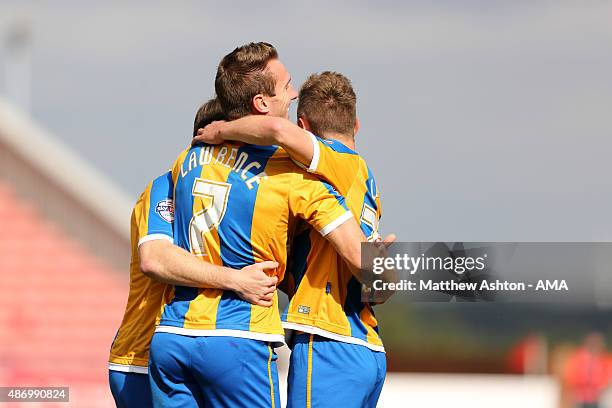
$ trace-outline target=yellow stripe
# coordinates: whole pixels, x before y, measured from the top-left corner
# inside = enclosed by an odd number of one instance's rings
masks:
[[[306,408],[311,408],[311,398],[312,376],[312,363],[313,339],[314,335],[310,334],[309,344],[308,349],[308,360],[307,381],[307,385],[306,404]]]
[[[270,407],[275,408],[274,387],[272,376],[271,365],[272,358],[273,354],[272,349],[270,345],[268,345],[269,352],[268,367],[268,373],[270,385],[271,400],[272,404]]]
[[[142,201],[136,203],[135,211],[143,211],[139,214],[135,214],[137,215],[136,221],[138,224],[138,239],[136,243],[142,238],[148,234],[149,222],[149,217],[151,196],[152,182],[150,182],[147,186],[141,197]],[[136,251],[138,248],[136,245]],[[142,217],[141,219],[139,215]]]

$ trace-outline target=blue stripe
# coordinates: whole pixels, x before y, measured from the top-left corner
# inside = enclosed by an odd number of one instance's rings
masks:
[[[367,330],[360,318],[360,313],[365,305],[361,301],[361,286],[354,276],[350,278],[347,288],[347,294],[344,306],[344,310],[350,325],[351,331],[351,336],[366,341],[367,337]]]
[[[201,167],[197,159],[197,166],[186,174],[183,179],[181,170],[175,188],[175,218],[174,222],[175,236],[174,240],[175,244],[190,252],[189,241],[189,226],[193,213],[193,208],[194,198],[192,194],[192,190],[195,179],[201,175]],[[183,327],[186,313],[187,313],[191,302],[198,295],[199,289],[177,285],[175,288],[174,297],[169,304],[167,304],[162,315],[160,324],[170,326]],[[197,146],[190,149],[181,166],[186,169],[188,166],[190,154],[195,153],[198,159],[202,146]]]
[[[226,182],[232,185],[225,215],[218,228],[218,232],[220,240],[220,253],[224,266],[239,269],[254,263],[251,235],[252,223],[259,184],[255,182],[250,190],[242,176],[242,172],[230,171]],[[217,310],[216,323],[216,329],[228,329],[249,330],[252,305],[238,297],[233,291],[224,291]],[[246,174],[247,180],[252,177],[264,171],[269,157],[276,151],[277,147],[269,147],[265,148],[252,146],[245,146],[239,149],[236,157],[240,157],[242,152],[249,154],[249,159],[242,168],[255,161],[260,164],[260,168],[253,168]]]
[[[376,211],[377,209],[377,204],[375,199],[376,191],[376,183],[373,175],[371,171],[368,166],[368,178],[366,181],[366,191],[364,197],[364,203]],[[368,237],[372,234],[373,228],[361,220],[360,225],[362,230],[365,236]]]
[[[310,227],[301,233],[295,236],[291,244],[291,253],[288,260],[287,273],[291,274],[291,276],[294,282],[294,293],[288,293],[289,298],[291,299],[301,282],[305,274],[308,267],[307,263],[307,259],[311,249],[310,233],[312,230]],[[287,317],[289,305],[288,304],[281,316],[281,320],[287,321]]]
[[[310,234],[312,230],[310,227],[303,232],[297,235],[294,239],[292,245],[293,246],[292,251],[290,270],[289,271],[294,278],[296,287],[298,287],[306,272],[308,266],[307,263],[307,259],[311,249],[311,245]]]
[[[173,238],[172,223],[170,219],[162,217],[169,204],[166,200],[172,200],[173,196],[173,185],[171,172],[167,172],[153,180],[149,196],[149,209],[147,229],[147,235],[152,234],[165,234]]]
[[[317,138],[320,142],[336,151],[336,152],[349,154],[358,155],[358,153],[337,140],[331,139],[325,139],[317,136]]]
[[[340,194],[332,185],[322,180],[321,181],[321,182],[326,188],[330,194],[334,196],[340,205],[347,211],[349,211],[347,206],[345,202],[345,197]]]
[[[361,285],[353,276],[348,283],[347,292],[347,296],[345,302],[344,309],[351,328],[351,336],[361,339],[365,341],[367,338],[367,329],[361,320],[360,314],[365,306],[361,300]],[[377,211],[376,199],[375,201],[376,185],[372,172],[368,169],[368,178],[366,182],[366,192],[364,196],[364,203]],[[372,227],[362,221],[360,226],[366,237],[371,235],[373,231]]]

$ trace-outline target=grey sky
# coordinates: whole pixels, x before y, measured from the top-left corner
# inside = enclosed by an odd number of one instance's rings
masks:
[[[0,4],[0,32],[5,33],[12,21],[29,20],[33,33],[32,113],[36,119],[113,179],[134,199],[150,178],[166,170],[190,138],[193,116],[200,103],[212,96],[214,72],[220,57],[244,42],[265,40],[275,44],[298,87],[309,73],[329,69],[341,71],[354,80],[362,128],[356,139],[358,148],[375,172],[383,199],[383,230],[397,232],[401,240],[469,241],[502,240],[612,240],[612,159],[612,1],[426,1],[269,3],[265,8],[246,1],[220,7],[219,3],[179,2],[45,2],[5,1]]]

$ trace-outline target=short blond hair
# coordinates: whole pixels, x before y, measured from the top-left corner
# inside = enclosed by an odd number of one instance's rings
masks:
[[[297,111],[298,116],[307,119],[313,133],[321,136],[327,132],[331,132],[353,136],[356,119],[356,96],[350,80],[345,76],[336,72],[326,71],[319,74],[313,74],[305,81],[300,90]]]

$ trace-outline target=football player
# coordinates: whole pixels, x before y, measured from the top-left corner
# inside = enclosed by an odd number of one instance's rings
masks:
[[[109,381],[112,394],[118,407],[152,407],[148,373],[148,361],[149,347],[162,302],[162,296],[167,284],[225,289],[232,291],[245,300],[264,307],[271,306],[277,278],[264,272],[276,267],[277,263],[268,261],[247,266],[239,270],[203,262],[185,250],[173,244],[173,226],[174,214],[172,174],[168,172],[150,182],[138,199],[131,216],[131,235],[132,257],[130,267],[130,289],[124,317],[111,347],[109,362]],[[203,105],[197,113],[194,125],[194,131],[213,120],[224,118],[216,98]]]

